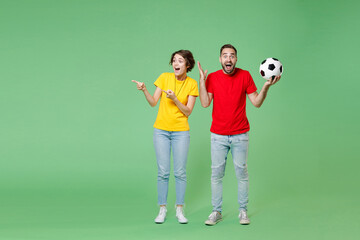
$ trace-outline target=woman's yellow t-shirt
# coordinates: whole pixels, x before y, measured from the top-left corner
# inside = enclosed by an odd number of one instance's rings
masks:
[[[154,125],[155,128],[168,131],[189,131],[188,117],[183,113],[181,111],[171,99],[166,97],[166,93],[162,92],[157,118]],[[197,81],[189,77],[182,81],[177,80],[174,73],[162,73],[159,77],[154,83],[154,85],[165,91],[169,90],[173,91],[180,102],[186,106],[189,96],[199,96]]]

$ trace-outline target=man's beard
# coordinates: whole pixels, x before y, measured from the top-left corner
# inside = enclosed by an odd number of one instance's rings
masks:
[[[226,69],[226,64],[222,64],[222,67],[225,73],[230,74],[234,72],[235,66],[236,65],[232,65],[231,69],[229,70]]]

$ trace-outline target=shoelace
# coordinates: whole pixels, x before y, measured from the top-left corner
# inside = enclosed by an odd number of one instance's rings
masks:
[[[216,219],[216,212],[214,212],[209,215],[209,219],[211,219],[213,221],[217,220]]]
[[[245,218],[246,220],[247,216],[247,213],[245,211],[241,211],[240,216],[241,218]]]
[[[166,212],[166,208],[160,208],[159,216],[161,214],[165,214]]]
[[[180,214],[184,215],[183,210],[182,208],[177,208],[176,211],[179,215]]]

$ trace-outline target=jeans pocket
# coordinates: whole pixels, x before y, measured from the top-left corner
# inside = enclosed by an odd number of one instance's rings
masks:
[[[224,136],[212,133],[211,134],[211,141],[223,141]]]
[[[241,141],[248,141],[249,139],[249,133],[247,132],[242,134],[237,135],[236,140]]]

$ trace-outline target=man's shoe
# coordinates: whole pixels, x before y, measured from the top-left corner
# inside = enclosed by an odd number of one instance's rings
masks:
[[[244,209],[240,210],[239,216],[239,220],[240,224],[245,225],[251,224],[250,223],[250,219],[248,218],[246,210],[242,210]]]
[[[164,223],[166,216],[166,214],[167,210],[165,206],[161,206],[159,212],[158,216],[155,219],[155,223],[160,224]]]
[[[214,211],[209,215],[209,216],[207,220],[205,222],[206,225],[211,226],[215,225],[216,224],[220,221],[222,220],[222,216],[220,212]]]
[[[188,223],[188,219],[184,216],[183,207],[181,207],[177,206],[176,209],[176,216],[178,220],[179,223],[184,224]]]

